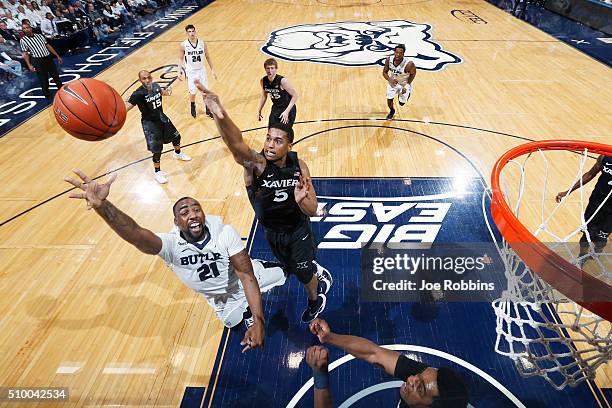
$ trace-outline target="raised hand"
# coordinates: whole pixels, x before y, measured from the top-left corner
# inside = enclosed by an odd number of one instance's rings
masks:
[[[213,92],[204,86],[199,79],[195,79],[194,83],[198,89],[201,91],[204,97],[204,101],[209,110],[213,113],[212,114],[220,119],[224,119],[224,110],[221,104],[218,96]]]
[[[311,182],[309,177],[304,177],[301,173],[299,179],[295,187],[294,192],[294,197],[297,204],[301,203],[305,199],[309,197]]]
[[[100,207],[102,203],[109,195],[110,187],[117,177],[116,173],[112,174],[106,183],[100,184],[93,180],[79,169],[73,169],[73,171],[81,180],[81,181],[68,177],[63,178],[65,181],[83,191],[81,192],[74,192],[69,195],[70,198],[83,199],[87,202],[87,210]]]
[[[241,346],[245,346],[241,353],[243,353],[251,349],[258,347],[263,348],[264,344],[264,336],[265,338],[264,325],[260,322],[255,320],[255,323],[247,330],[243,339],[240,344]]]
[[[317,336],[320,342],[324,343],[331,332],[330,328],[327,322],[322,319],[317,318],[311,322],[309,326],[311,333]]]
[[[328,351],[325,347],[315,345],[308,348],[306,352],[306,362],[313,370],[326,372],[328,364]]]

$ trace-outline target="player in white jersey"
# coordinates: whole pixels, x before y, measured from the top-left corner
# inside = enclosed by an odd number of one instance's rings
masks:
[[[187,39],[180,43],[178,70],[179,68],[179,80],[183,81],[186,75],[187,79],[188,89],[190,96],[191,115],[195,118],[197,114],[195,105],[196,87],[194,83],[195,79],[199,79],[202,83],[207,85],[207,78],[203,58],[207,61],[213,76],[216,81],[217,77],[214,71],[213,64],[206,45],[203,40],[199,39],[196,34],[196,30],[194,26],[190,24],[185,27],[187,34]],[[206,114],[212,118],[210,111],[206,107]]]
[[[416,75],[416,65],[406,57],[404,57],[405,47],[402,43],[395,47],[394,52],[393,61],[387,56],[383,70],[383,77],[388,81],[387,90],[387,104],[390,111],[385,119],[390,120],[394,117],[395,111],[393,103],[395,95],[398,95],[399,105],[403,106],[410,97],[412,89],[412,82]]]
[[[71,198],[86,200],[88,209],[93,208],[119,236],[146,254],[159,255],[183,282],[187,286],[204,296],[215,311],[218,317],[226,327],[234,327],[244,321],[247,330],[241,344],[246,347],[242,351],[257,347],[263,347],[264,339],[264,320],[261,299],[261,292],[283,284],[285,280],[284,272],[278,265],[259,261],[251,261],[239,235],[234,228],[222,223],[221,217],[205,216],[199,203],[193,198],[183,197],[174,204],[173,209],[175,227],[171,232],[158,234],[141,227],[131,218],[107,200],[111,184],[116,180],[116,173],[111,176],[106,183],[98,184],[78,169],[74,169],[75,173],[82,181],[66,177],[64,180],[83,191],[70,194]]]

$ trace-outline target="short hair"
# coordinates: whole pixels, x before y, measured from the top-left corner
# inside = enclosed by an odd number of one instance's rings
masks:
[[[195,31],[195,26],[193,24],[189,24],[185,27],[185,31],[188,31],[190,29],[194,29]]]
[[[21,23],[22,26],[30,26],[31,28],[31,24],[29,20],[27,19],[23,19]]]
[[[401,49],[405,52],[406,50],[406,48],[404,44],[399,44],[395,46],[394,50]]]
[[[269,58],[264,61],[264,68],[267,66],[273,66],[276,68],[278,68],[278,64],[276,60],[273,58]]]
[[[184,196],[180,198],[179,198],[174,204],[172,208],[173,214],[176,215],[176,211],[178,204],[182,201],[187,199],[191,199],[195,201],[199,204],[199,202],[192,197],[188,196]]]
[[[290,125],[279,122],[277,122],[269,124],[268,129],[272,129],[273,128],[278,129],[284,131],[287,135],[287,136],[289,143],[293,143],[294,137],[294,133],[292,128]]]
[[[434,401],[431,406],[433,408],[464,408],[467,406],[469,398],[468,390],[464,380],[457,372],[447,367],[439,367],[437,370],[437,383],[439,392],[439,396]]]

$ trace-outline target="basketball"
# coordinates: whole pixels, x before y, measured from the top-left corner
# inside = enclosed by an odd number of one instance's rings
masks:
[[[66,84],[56,93],[53,104],[53,110],[57,121],[62,128],[71,135],[79,139],[89,141],[98,141],[106,139],[117,133],[124,124],[126,117],[125,103],[114,89],[104,82],[90,78],[82,78]]]

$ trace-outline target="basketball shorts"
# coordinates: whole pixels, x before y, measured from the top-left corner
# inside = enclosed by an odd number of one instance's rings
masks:
[[[584,214],[585,221],[588,221],[587,228],[592,242],[606,242],[610,233],[612,232],[612,197],[609,198],[597,212],[597,210],[606,196],[598,194],[592,194],[590,198]],[[588,222],[591,217],[594,218],[589,222]]]
[[[264,228],[265,236],[270,248],[275,256],[289,274],[293,274],[304,284],[309,283],[313,275],[317,271],[317,267],[314,262],[316,253],[316,245],[313,233],[309,223],[305,223],[290,232],[280,232],[271,230]]]
[[[204,86],[208,87],[207,77],[204,69],[200,70],[192,71],[186,70],[186,74],[187,82],[189,93],[193,95],[197,93],[197,89],[194,80],[199,79]]]
[[[207,298],[208,302],[214,310],[218,318],[226,327],[230,328],[240,324],[243,319],[243,314],[247,310],[248,304],[242,283],[240,280],[238,286],[233,292],[220,295],[214,295]],[[277,286],[284,285],[286,278],[284,272],[280,264],[258,260],[252,260],[253,271],[261,292],[266,292]]]
[[[271,112],[269,116],[269,120],[268,124],[278,123],[282,123],[280,119],[280,116],[284,110],[284,108],[279,108],[272,106]],[[297,109],[295,105],[290,111],[288,117],[288,125],[293,127],[296,117]]]
[[[404,86],[399,85],[399,84],[393,87],[387,83],[387,96],[386,94],[388,100],[394,99],[395,95],[398,95],[399,102],[402,104],[406,103],[411,96],[412,88],[411,83]]]
[[[142,125],[147,145],[148,150],[153,153],[161,153],[163,149],[163,144],[172,143],[176,145],[180,144],[180,134],[171,121],[168,118],[168,122],[156,121],[150,121],[146,120],[142,121]]]

